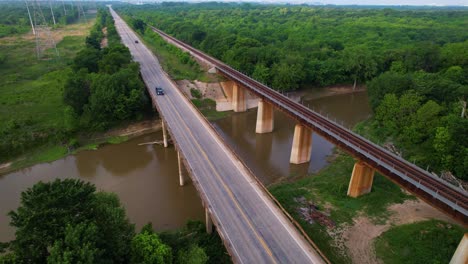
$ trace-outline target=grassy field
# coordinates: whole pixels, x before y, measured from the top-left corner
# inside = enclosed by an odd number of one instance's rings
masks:
[[[62,99],[63,86],[67,75],[70,70],[68,64],[84,44],[85,39],[94,21],[89,19],[87,23],[79,23],[57,28],[52,31],[61,57],[47,56],[43,59],[38,60],[35,51],[35,37],[30,33],[0,38],[1,53],[7,57],[0,66],[0,131],[7,131],[11,137],[2,140],[19,141],[24,139],[35,138],[40,140],[28,142],[23,142],[23,148],[29,157],[21,159],[20,163],[33,163],[52,160],[62,156],[66,150],[64,146],[57,146],[57,142],[64,140],[61,134],[66,128],[69,117]],[[15,129],[19,134],[15,136]],[[9,157],[2,157],[3,161]]]
[[[376,173],[371,193],[358,198],[352,198],[347,196],[347,190],[354,163],[353,157],[343,154],[338,154],[337,158],[327,167],[318,173],[291,183],[283,183],[271,187],[270,191],[293,217],[297,220],[312,239],[327,256],[332,263],[348,263],[351,261],[344,255],[340,254],[341,250],[337,249],[333,244],[333,238],[326,232],[326,228],[316,223],[310,224],[301,218],[298,212],[299,204],[293,199],[303,197],[314,202],[321,211],[328,207],[330,211],[330,218],[335,222],[337,226],[347,223],[351,223],[354,217],[361,213],[368,216],[375,222],[382,222],[388,217],[387,206],[394,203],[402,203],[405,199],[409,199],[412,197],[403,193],[399,187],[384,177]]]
[[[403,263],[407,264],[428,263],[449,263],[449,262],[464,234],[468,229],[466,229],[440,221],[431,220],[427,221],[414,223],[394,227],[382,234],[376,241],[376,247],[377,255],[387,264],[398,264]]]
[[[139,34],[145,44],[157,57],[163,69],[175,80],[198,80],[204,82],[210,82],[217,77],[215,75],[209,74],[205,71],[192,59],[187,63],[183,63],[177,53],[180,53],[176,49],[162,39],[159,35],[152,31],[148,29],[143,36]]]

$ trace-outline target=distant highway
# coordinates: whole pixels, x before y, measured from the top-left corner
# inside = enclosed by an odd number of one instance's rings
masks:
[[[222,141],[209,124],[179,90],[162,70],[157,59],[117,14],[111,9],[117,30],[121,37],[123,42],[130,50],[134,60],[140,63],[140,71],[154,104],[166,123],[177,148],[183,157],[187,168],[190,172],[194,185],[198,190],[204,203],[208,207],[218,231],[234,261],[240,263],[328,263],[318,250],[313,249],[274,203],[245,166]],[[165,96],[156,96],[154,87],[162,87],[165,91]],[[158,176],[156,171],[154,177]]]

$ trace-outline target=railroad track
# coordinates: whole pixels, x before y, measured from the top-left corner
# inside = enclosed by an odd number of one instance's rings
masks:
[[[209,62],[215,66],[219,72],[231,79],[235,80],[251,90],[260,97],[265,99],[287,114],[344,149],[359,159],[363,161],[405,188],[419,196],[428,202],[466,224],[468,224],[468,196],[466,192],[460,189],[454,187],[416,166],[349,130],[302,105],[291,100],[287,97],[263,84],[241,73],[220,61],[211,57],[187,44],[172,37],[157,28],[152,27],[153,30],[181,46],[195,55]]]

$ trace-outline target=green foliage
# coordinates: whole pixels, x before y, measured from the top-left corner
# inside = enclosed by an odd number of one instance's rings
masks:
[[[192,88],[191,87],[190,92],[192,97],[196,99],[200,99],[202,98],[202,94],[199,90]]]
[[[162,67],[173,79],[178,80],[186,79],[191,80],[206,80],[208,78],[195,61],[189,54],[168,43],[157,34],[147,27],[145,32],[142,36],[147,46],[152,49],[153,53],[157,55]],[[127,16],[122,16],[127,20],[132,19]]]
[[[79,261],[88,264],[90,259],[94,263],[123,263],[128,261],[130,243],[134,233],[134,227],[126,220],[125,211],[115,194],[97,193],[93,185],[77,180],[68,179],[62,180],[57,180],[50,183],[39,182],[21,194],[21,203],[17,211],[10,212],[12,226],[16,227],[16,238],[12,243],[11,248],[20,262],[41,263],[48,261],[52,263],[75,263]]]
[[[94,223],[83,222],[85,223],[79,223],[75,226],[67,225],[65,232],[65,236],[63,240],[57,241],[54,244],[50,252],[50,255],[47,259],[47,263],[52,264],[61,264],[84,263],[95,263],[99,258],[100,251],[96,246],[96,238],[98,235],[98,231],[97,227]]]
[[[223,243],[217,233],[207,234],[203,223],[189,221],[185,227],[177,231],[165,232],[160,233],[161,240],[172,248],[175,256],[178,256],[175,260],[176,263],[204,263],[215,264],[232,263],[230,256],[227,253]],[[193,261],[195,262],[184,262],[185,260]]]
[[[141,116],[141,112],[150,109],[150,101],[146,93],[144,84],[139,77],[139,67],[136,63],[132,63],[131,55],[128,49],[120,43],[120,38],[117,33],[111,16],[108,10],[99,10],[95,25],[87,41],[87,47],[78,53],[72,65],[74,71],[70,73],[64,88],[64,102],[73,108],[76,117],[79,121],[80,128],[85,129],[103,130],[118,122]],[[101,42],[103,26],[107,28],[108,47],[102,49],[94,44]]]
[[[408,10],[404,8],[387,9],[293,6],[221,3],[204,3],[189,5],[176,3],[138,6],[116,6],[118,11],[133,19],[138,18],[204,51],[266,84],[278,89],[288,90],[311,85],[323,86],[343,83],[364,82],[392,68],[399,73],[420,70],[433,73],[437,72],[448,64],[464,67],[466,59],[455,54],[466,54],[466,41],[468,34],[465,29],[467,10],[436,9]]]
[[[69,118],[73,116],[66,112],[66,105],[62,102],[64,84],[67,76],[71,70],[67,65],[76,53],[78,49],[84,46],[84,36],[76,35],[87,30],[87,25],[78,24],[57,29],[57,33],[66,35],[70,30],[74,31],[75,36],[66,36],[58,44],[61,56],[61,60],[37,60],[34,50],[35,44],[34,39],[17,36],[13,36],[7,39],[0,39],[1,53],[9,55],[0,68],[0,162],[6,161],[45,145],[52,143],[59,144],[74,130],[73,123]],[[60,153],[66,153],[62,149]]]
[[[153,232],[148,228],[144,228],[141,233],[137,234],[133,239],[131,245],[131,262],[137,264],[137,263],[152,264],[168,264],[172,263],[172,251],[170,247],[162,242],[158,235]]]
[[[177,259],[178,263],[183,264],[203,264],[207,263],[209,258],[208,257],[203,249],[196,245],[192,245],[187,251],[179,251],[179,253]]]
[[[216,111],[216,102],[213,100],[209,98],[204,98],[206,99],[192,99],[192,102],[199,110],[208,120],[214,120],[226,117],[227,113],[225,112],[220,112]]]
[[[455,225],[449,224],[441,221],[431,220],[393,227],[377,238],[375,244],[377,255],[386,263],[392,264],[395,263],[435,263],[449,263],[451,258],[464,234],[467,230]]]

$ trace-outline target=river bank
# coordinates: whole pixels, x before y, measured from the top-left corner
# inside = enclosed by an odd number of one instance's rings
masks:
[[[50,162],[61,159],[69,155],[73,155],[85,150],[95,150],[98,148],[107,144],[118,144],[142,135],[156,132],[161,130],[161,123],[159,119],[154,119],[152,120],[147,120],[127,123],[104,132],[88,133],[82,133],[78,135],[74,147],[70,147],[67,145],[62,145],[50,144],[34,149],[18,158],[12,161],[0,164],[0,176],[37,164],[46,162]]]

